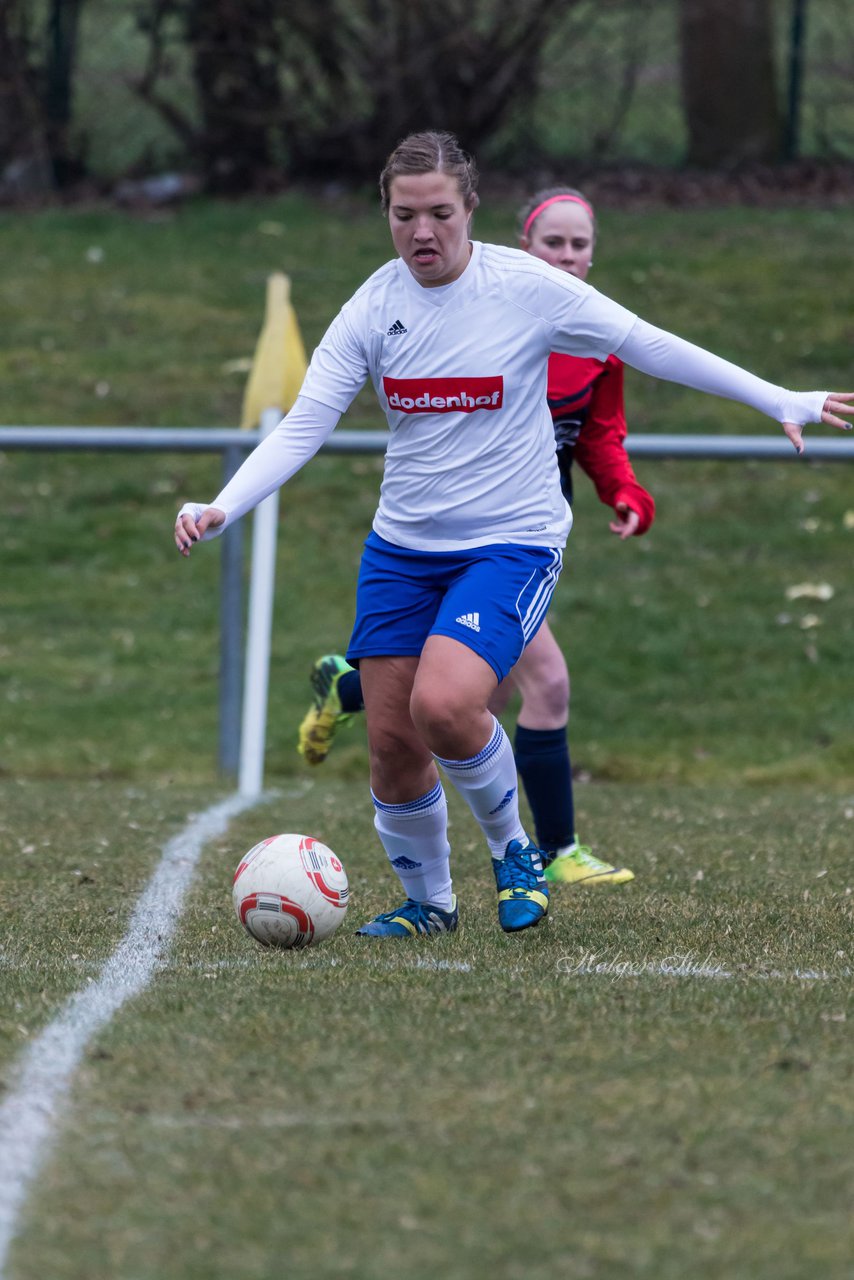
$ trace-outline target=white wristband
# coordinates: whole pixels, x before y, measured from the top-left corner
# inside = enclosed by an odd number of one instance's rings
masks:
[[[189,515],[197,525],[202,513],[210,507],[211,503],[199,503],[187,502],[181,508],[176,518],[176,523],[183,515]],[[210,540],[221,535],[229,523],[229,518],[226,512],[226,518],[224,522],[215,527],[209,527],[201,536],[202,541]]]

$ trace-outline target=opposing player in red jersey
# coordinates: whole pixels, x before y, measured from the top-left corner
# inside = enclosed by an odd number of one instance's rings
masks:
[[[515,685],[522,697],[513,744],[517,766],[529,800],[539,843],[549,860],[545,874],[550,881],[591,886],[618,884],[634,879],[631,870],[603,861],[576,838],[572,774],[568,740],[570,684],[567,664],[546,620],[489,704],[497,715],[505,708]],[[600,500],[614,512],[609,529],[622,540],[645,533],[655,517],[654,498],[638,483],[625,450],[626,429],[622,362],[613,354],[602,360],[553,353],[549,359],[547,400],[554,424],[557,457],[564,497],[572,505],[572,468],[575,461],[593,482]],[[595,212],[586,197],[571,187],[557,187],[537,192],[526,203],[520,216],[519,237],[521,248],[555,267],[585,281],[592,265],[596,234]]]
[[[590,886],[620,884],[634,879],[632,871],[603,861],[576,838],[572,773],[568,737],[570,683],[566,661],[546,619],[511,672],[489,700],[490,711],[500,716],[517,688],[522,698],[514,738],[515,762],[526,791],[549,881]],[[622,362],[613,354],[602,360],[553,353],[549,359],[547,400],[554,424],[556,451],[564,496],[572,506],[572,468],[575,461],[591,479],[603,504],[613,509],[610,530],[622,540],[645,533],[655,517],[654,499],[637,481],[625,449],[626,428]],[[538,191],[523,205],[518,228],[520,246],[533,255],[584,281],[593,262],[596,228],[594,209],[580,192],[567,186]],[[300,727],[299,749],[309,764],[319,764],[327,757],[336,729],[363,707],[359,674],[338,654],[319,658],[311,675],[315,698]]]

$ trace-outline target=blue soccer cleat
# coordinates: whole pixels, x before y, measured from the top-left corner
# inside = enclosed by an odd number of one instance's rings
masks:
[[[530,842],[526,846],[516,839],[507,844],[504,860],[493,858],[492,862],[498,893],[498,921],[505,932],[516,932],[537,925],[547,915],[549,903],[549,887],[544,875],[541,851]]]
[[[356,935],[376,937],[411,937],[453,932],[458,928],[459,914],[456,895],[453,895],[451,910],[446,911],[429,903],[420,903],[408,898],[400,908],[380,915],[356,930]]]

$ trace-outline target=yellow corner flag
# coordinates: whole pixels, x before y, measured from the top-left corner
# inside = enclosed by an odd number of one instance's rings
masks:
[[[268,277],[264,325],[260,333],[244,395],[241,422],[242,429],[250,429],[258,425],[265,410],[277,408],[284,414],[291,408],[297,397],[307,368],[306,354],[295,313],[290,301],[290,279],[282,273],[275,273]]]

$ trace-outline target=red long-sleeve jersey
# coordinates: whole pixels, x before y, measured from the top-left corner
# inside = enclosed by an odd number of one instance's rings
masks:
[[[623,363],[612,354],[605,361],[553,353],[549,359],[547,397],[554,424],[557,454],[565,494],[570,500],[572,491],[571,466],[574,459],[591,479],[602,503],[614,509],[619,502],[624,502],[641,518],[636,534],[644,534],[654,520],[655,504],[652,496],[637,480],[624,447],[627,430],[624,407]]]

